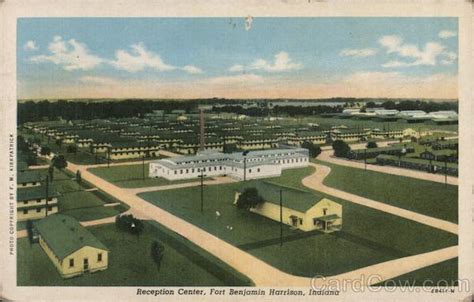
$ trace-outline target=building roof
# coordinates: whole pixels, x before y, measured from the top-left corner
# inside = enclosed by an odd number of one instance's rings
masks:
[[[278,205],[280,204],[280,190],[282,190],[282,201],[283,207],[292,209],[304,213],[315,205],[325,197],[317,192],[308,191],[292,187],[277,184],[267,181],[256,181],[248,183],[246,187],[255,187],[260,195],[265,201]]]
[[[39,171],[27,170],[28,171],[20,172],[17,175],[17,183],[24,183],[37,182],[41,181],[41,175]]]
[[[65,259],[69,255],[82,248],[88,246],[109,251],[92,233],[84,227],[75,219],[69,216],[61,214],[54,214],[33,223],[35,227],[43,239],[55,255],[61,260]]]
[[[402,157],[400,161],[409,163],[418,164],[429,164],[430,162],[429,160],[425,159],[418,158],[412,157]],[[458,169],[458,164],[448,162],[446,163],[443,161],[434,161],[435,160],[431,161],[432,166],[433,165],[444,167],[445,163],[448,168],[453,168]],[[377,156],[377,158],[398,161],[400,157],[396,156],[390,155],[381,154]]]
[[[46,198],[46,187],[44,186],[34,186],[36,187],[21,188],[17,190],[17,201],[22,201],[38,199]],[[53,197],[57,197],[61,195],[50,185],[48,188],[48,196],[49,198]]]

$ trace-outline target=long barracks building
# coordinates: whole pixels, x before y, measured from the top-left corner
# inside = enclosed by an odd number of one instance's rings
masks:
[[[210,150],[203,151],[193,156],[182,156],[158,160],[150,163],[149,177],[162,177],[169,180],[179,180],[196,178],[203,174],[207,177],[220,176],[226,175],[240,180],[247,179],[252,179],[281,176],[281,170],[292,168],[307,167],[309,160],[309,154],[307,149],[301,148],[290,148],[286,149],[277,149],[257,151],[252,151],[245,155],[239,152],[236,152],[227,154]]]

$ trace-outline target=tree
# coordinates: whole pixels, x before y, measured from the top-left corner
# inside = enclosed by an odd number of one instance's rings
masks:
[[[58,156],[54,156],[52,160],[52,165],[58,169],[63,169],[67,167],[67,162],[64,156],[62,155],[56,155]]]
[[[77,153],[78,148],[77,147],[76,145],[68,145],[66,149],[66,152],[69,153]]]
[[[158,241],[154,240],[151,246],[151,256],[154,261],[157,265],[158,270],[160,270],[161,264],[162,259],[163,259],[165,248],[165,246]]]
[[[320,146],[315,144],[308,141],[304,141],[301,146],[303,148],[308,149],[310,158],[314,158],[316,157],[321,153],[321,149]]]
[[[246,188],[240,195],[236,203],[237,208],[249,210],[250,208],[254,208],[265,201],[263,199],[258,193],[258,190],[255,188]]]
[[[76,182],[80,184],[82,182],[82,178],[80,170],[77,170],[76,175]]]
[[[54,168],[52,165],[48,167],[48,169],[49,181],[52,182],[54,177]]]
[[[378,146],[376,142],[374,141],[369,141],[366,146],[368,148],[377,148]]]
[[[370,101],[366,103],[366,108],[375,108],[376,106],[375,102],[371,101]]]
[[[133,217],[134,216],[130,214],[128,215],[117,215],[115,220],[116,226],[119,230],[126,231],[133,234],[139,235],[143,232],[144,226],[143,222],[142,221],[138,219]]]
[[[56,139],[55,144],[60,147],[61,151],[62,149],[63,140],[61,139]]]
[[[332,147],[334,151],[334,155],[337,157],[342,157],[347,158],[349,153],[351,149],[349,145],[345,142],[341,140],[337,140],[333,142]]]
[[[41,146],[40,154],[44,156],[49,156],[51,153],[51,149],[47,146],[43,146],[42,148]]]

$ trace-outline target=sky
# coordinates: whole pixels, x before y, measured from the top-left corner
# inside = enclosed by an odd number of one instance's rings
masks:
[[[17,55],[18,99],[59,98],[201,98],[214,97],[237,98],[313,98],[349,97],[438,98],[457,98],[458,50],[458,24],[455,18],[318,18],[24,18],[17,21]]]

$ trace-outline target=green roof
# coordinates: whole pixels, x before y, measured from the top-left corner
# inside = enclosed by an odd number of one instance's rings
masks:
[[[280,190],[282,190],[282,199],[283,207],[289,208],[303,213],[307,211],[324,198],[324,196],[315,192],[308,191],[292,187],[277,184],[266,181],[256,181],[255,183],[247,185],[250,187],[255,187],[262,198],[267,202],[279,205],[280,203]]]
[[[28,166],[26,162],[21,160],[18,160],[17,163],[17,170],[20,171],[24,171],[28,169]]]
[[[42,180],[40,172],[38,171],[28,170],[30,171],[19,172],[17,175],[17,184],[22,183],[38,182]]]
[[[411,157],[401,157],[401,161],[404,162],[412,163],[417,164],[429,164],[430,161],[426,159],[417,158]],[[398,161],[400,157],[389,155],[381,154],[376,157],[378,158]],[[433,165],[444,167],[445,163],[444,161],[436,161],[432,160],[431,163]],[[448,168],[453,168],[457,169],[458,168],[458,164],[448,162],[447,165]]]
[[[54,214],[33,223],[42,238],[57,257],[61,260],[65,259],[69,255],[75,252],[83,247],[88,246],[109,251],[91,232],[84,227],[75,219],[69,216],[61,214]]]
[[[47,197],[46,196],[46,187],[44,186],[35,186],[37,187],[19,188],[17,191],[17,201],[22,201],[38,199]],[[48,197],[57,197],[61,195],[50,185],[48,189]]]

